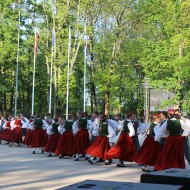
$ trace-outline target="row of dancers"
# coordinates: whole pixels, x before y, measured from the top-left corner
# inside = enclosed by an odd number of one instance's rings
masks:
[[[181,116],[180,110],[168,110],[168,112],[163,112],[157,113],[152,116],[152,123],[149,125],[143,122],[136,120],[136,114],[133,112],[127,112],[125,120],[120,120],[118,115],[115,116],[115,120],[109,119],[104,114],[95,112],[92,114],[92,118],[88,120],[85,112],[78,112],[76,118],[75,118],[70,114],[65,122],[61,117],[52,119],[50,114],[47,114],[45,118],[41,118],[40,114],[37,114],[36,117],[32,116],[29,120],[22,114],[14,118],[10,117],[6,121],[3,116],[0,121],[1,130],[0,133],[0,141],[5,140],[11,148],[14,142],[20,146],[24,144],[33,149],[32,154],[36,153],[36,148],[41,148],[41,153],[48,152],[48,156],[57,155],[59,159],[66,157],[74,157],[74,161],[80,161],[81,155],[93,165],[98,158],[98,162],[104,162],[106,166],[112,164],[112,159],[118,159],[119,161],[116,167],[125,167],[124,161],[135,162],[143,166],[141,170],[149,172],[150,171],[149,166],[154,167],[154,170],[161,170],[169,168],[185,168],[184,152],[187,160],[190,164],[190,149],[188,144],[190,131],[190,120]],[[141,147],[138,136],[147,134]],[[27,129],[24,139],[23,138],[23,132]]]

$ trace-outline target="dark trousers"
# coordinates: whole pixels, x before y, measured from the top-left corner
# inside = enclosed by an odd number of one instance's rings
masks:
[[[185,157],[190,165],[190,136],[188,136],[183,138],[185,139],[183,140],[184,144],[184,153]]]
[[[139,151],[141,147],[139,141],[137,134],[136,136],[133,136],[132,138],[135,145],[137,151]]]

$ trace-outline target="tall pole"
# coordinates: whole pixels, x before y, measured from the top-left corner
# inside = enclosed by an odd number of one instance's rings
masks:
[[[18,28],[18,35],[17,50],[17,56],[16,63],[17,61],[16,66],[16,82],[15,97],[15,112],[14,114],[16,117],[17,113],[17,107],[18,93],[18,75],[19,61],[19,53],[20,39],[20,10],[19,8],[19,13]]]
[[[85,113],[86,109],[86,70],[87,56],[87,46],[86,31],[86,27],[85,25],[84,38],[84,43],[85,41],[84,46],[84,105],[83,110]]]
[[[50,76],[50,88],[49,101],[49,113],[51,113],[51,106],[52,92],[52,78],[53,64],[54,55],[52,54],[54,54],[53,51],[54,53],[53,46],[52,44],[51,57],[51,63]]]
[[[71,41],[71,29],[69,25],[69,29],[68,33],[69,31],[68,40],[68,61],[67,76],[67,91],[66,106],[66,121],[68,119],[68,115],[69,103],[69,87],[70,73],[70,55]]]
[[[36,57],[38,46],[38,33],[36,29],[35,32],[35,38],[34,53],[34,57],[33,72],[33,78],[32,93],[32,108],[31,113],[33,116],[34,112],[34,101],[35,87],[35,75],[36,61]]]
[[[33,80],[32,93],[32,109],[31,113],[33,116],[34,112],[34,94],[35,90],[34,92],[35,88],[35,75],[36,61],[36,56],[34,53],[34,59],[33,72]]]

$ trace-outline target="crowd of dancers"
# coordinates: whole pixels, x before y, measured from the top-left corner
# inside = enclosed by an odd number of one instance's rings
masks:
[[[60,117],[52,119],[50,114],[47,114],[43,119],[39,113],[29,119],[27,119],[23,114],[13,117],[9,116],[7,120],[3,117],[1,117],[0,124],[0,143],[4,142],[11,147],[16,142],[18,146],[27,145],[27,147],[32,148],[32,153],[34,154],[40,149],[41,153],[48,152],[48,156],[56,155],[60,159],[64,159],[64,157],[73,157],[74,161],[80,161],[80,159],[85,159],[91,164],[99,162],[103,162],[107,165],[113,164],[112,162],[113,158],[118,160],[117,167],[125,167],[124,162],[135,162],[142,165],[142,170],[147,172],[167,169],[168,168],[185,168],[185,156],[190,165],[190,145],[189,141],[190,129],[190,120],[182,116],[179,110],[168,110],[168,112],[160,112],[152,115],[152,121],[149,125],[142,121],[137,121],[135,113],[130,111],[126,113],[125,118],[121,121],[119,115],[115,115],[115,119],[108,119],[107,116],[102,113],[93,112],[91,119],[87,119],[87,116],[85,112],[78,112],[75,118],[70,114],[67,121]],[[144,136],[145,140],[142,142],[139,141],[139,136]]]

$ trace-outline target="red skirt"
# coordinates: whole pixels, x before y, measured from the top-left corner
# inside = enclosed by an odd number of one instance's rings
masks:
[[[13,135],[11,139],[13,140],[11,141],[18,143],[22,143],[22,128],[18,127],[14,128],[12,131],[12,135]]]
[[[117,144],[110,149],[107,154],[108,154],[108,157],[115,159],[120,159],[126,161],[132,162],[133,160],[133,158],[136,152],[136,148],[132,138],[130,137],[128,133],[121,133],[121,134],[117,143]]]
[[[91,146],[87,148],[86,153],[94,157],[98,157],[104,159],[102,160],[106,160],[108,159],[108,155],[107,154],[110,149],[109,138],[105,136],[98,136],[94,142],[90,145]]]
[[[87,129],[83,130],[79,130],[74,139],[73,152],[74,154],[78,153],[79,154],[84,154],[86,153],[86,149],[89,147],[90,143],[89,134]]]
[[[4,130],[0,132],[0,139],[2,140],[9,141],[7,140],[10,135],[11,135],[12,131],[11,129],[8,128],[4,129]]]
[[[159,142],[155,141],[153,136],[147,136],[147,137],[144,142],[141,148],[134,157],[133,160],[135,162],[139,164],[149,165],[150,166],[154,166],[157,160],[160,153],[160,147]]]
[[[46,131],[42,129],[35,129],[33,132],[32,141],[30,145],[31,148],[37,148],[44,147],[46,146],[47,138]]]
[[[34,130],[29,129],[28,130],[24,139],[23,144],[27,145],[28,147],[30,145],[32,141],[33,131]]]
[[[47,143],[44,150],[47,152],[54,153],[55,151],[60,138],[60,134],[58,133],[55,133],[51,134]]]
[[[169,136],[166,140],[166,142],[163,149],[162,150],[157,161],[155,165],[155,170],[162,170],[170,168],[185,168],[184,152],[183,141],[183,137],[181,136]]]
[[[59,141],[56,148],[55,154],[59,155],[60,154],[64,156],[71,156],[73,155],[73,151],[74,137],[73,133],[70,131],[65,131],[60,137]]]

